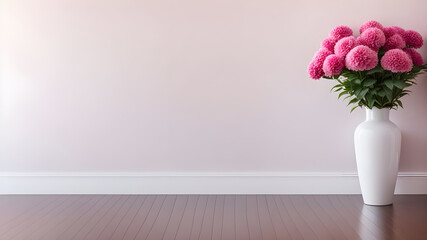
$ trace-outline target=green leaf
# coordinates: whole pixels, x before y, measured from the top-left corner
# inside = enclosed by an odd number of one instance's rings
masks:
[[[363,85],[364,87],[368,87],[374,84],[374,82],[375,84],[377,80],[372,78],[368,79],[367,79],[363,81]]]
[[[355,89],[353,93],[354,96],[355,94],[356,98],[360,93],[362,89],[363,88],[357,88],[359,89]]]
[[[361,79],[357,78],[353,80],[354,83],[358,85],[362,84],[361,83]]]
[[[369,93],[373,96],[374,95],[378,93],[376,92],[378,92],[376,88],[372,89],[372,87],[368,93]]]
[[[403,106],[400,99],[409,93],[408,87],[414,85],[417,78],[419,76],[423,73],[427,72],[427,64],[420,66],[414,66],[409,72],[395,73],[384,69],[378,64],[375,68],[368,71],[354,71],[344,68],[340,74],[332,77],[326,77],[326,79],[331,79],[337,81],[330,90],[338,93],[338,98],[348,101],[348,105],[352,105],[351,113],[358,107],[364,107],[372,109],[374,107],[396,109]],[[379,60],[384,55],[385,51],[384,49],[380,49],[378,53]]]
[[[384,97],[385,97],[386,93],[386,91],[384,90],[380,90],[377,94],[379,95],[377,96]]]
[[[411,85],[409,84],[408,84],[402,81],[395,81],[394,80],[393,85],[400,89],[403,89]]]
[[[391,90],[387,90],[389,91],[386,91],[386,95],[387,99],[391,102],[393,99],[393,92]]]
[[[349,101],[348,105],[355,103],[359,101],[359,99],[355,98],[353,98],[353,99]]]
[[[360,106],[356,106],[352,108],[350,112],[351,113],[357,108]]]
[[[368,106],[371,110],[372,108],[373,107],[376,100],[374,99],[376,98],[368,98],[367,101]]]
[[[393,74],[391,73],[393,72],[387,71],[383,76],[382,78],[384,79],[388,79],[392,77]]]
[[[384,71],[384,69],[382,67],[378,66],[376,67],[375,68],[368,71],[367,72],[366,74],[371,75],[376,73],[380,73]]]
[[[334,85],[331,89],[332,91],[334,89],[342,86],[342,84],[338,84]]]
[[[368,88],[364,88],[366,89],[363,89],[355,96],[359,99],[363,99],[366,94],[369,90]]]
[[[391,91],[393,88],[393,84],[394,86],[393,81],[394,80],[388,79],[384,81],[384,83]]]
[[[344,91],[340,93],[338,97],[339,100],[343,95],[348,94],[346,93],[348,92]]]

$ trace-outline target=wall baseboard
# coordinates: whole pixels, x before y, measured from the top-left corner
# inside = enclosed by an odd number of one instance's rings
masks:
[[[227,173],[195,172],[187,173],[146,173],[92,172],[59,173],[0,173],[0,194],[360,194],[360,187],[356,173],[323,173],[319,172],[297,173],[245,172]],[[396,194],[427,194],[427,172],[420,173],[399,173],[396,189]]]

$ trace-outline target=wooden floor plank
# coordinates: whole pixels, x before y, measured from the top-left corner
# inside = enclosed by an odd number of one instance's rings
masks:
[[[196,213],[197,206],[199,206],[200,199],[200,195],[190,195],[187,202],[185,209],[176,234],[173,239],[190,239],[191,233],[193,226]]]
[[[348,239],[349,235],[344,232],[340,226],[341,226],[341,224],[337,224],[331,217],[327,211],[326,213],[318,203],[314,200],[313,196],[303,196],[305,195],[301,196],[301,201],[304,201],[304,205],[306,205],[309,210],[315,215],[317,216],[317,217],[325,228],[330,232],[333,237],[333,239],[341,240],[342,239]],[[351,238],[349,239],[353,239],[355,238]]]
[[[380,239],[427,240],[427,195],[397,195],[392,206],[365,206],[360,195],[194,195],[50,195],[38,196],[13,195],[0,197],[0,225],[0,240],[58,240],[83,239],[94,240],[98,239],[129,240],[159,239],[172,240],[204,239],[245,240],[251,239],[262,240],[278,239],[282,240],[304,239],[375,240]]]
[[[413,235],[427,239],[427,229],[426,225],[427,221],[427,195],[413,197],[414,195],[410,196],[399,196],[395,197],[395,201],[396,205],[393,209],[393,218],[394,226],[401,226],[404,230],[404,232],[409,232]],[[426,230],[420,233],[419,229],[423,229]],[[411,226],[408,225],[411,224]]]
[[[374,240],[378,238],[375,228],[373,224],[361,221],[360,214],[354,211],[353,207],[349,207],[342,204],[334,195],[331,199],[330,196],[318,196],[319,199],[323,206],[327,206],[330,204],[346,221],[350,223],[353,228],[363,240],[367,239],[368,240]],[[362,229],[365,231],[360,231]]]
[[[75,198],[73,203],[66,208],[64,208],[60,211],[54,216],[50,217],[49,221],[42,224],[39,222],[36,224],[33,232],[28,231],[24,238],[35,240],[43,239],[50,235],[50,233],[57,231],[61,224],[65,222],[69,216],[73,214],[76,210],[78,208],[85,204],[89,200],[85,196],[75,195],[74,196],[70,196],[70,198]]]
[[[150,230],[153,226],[164,203],[167,197],[166,195],[160,195],[156,201],[155,201],[151,207],[146,219],[143,223],[139,228],[135,237],[135,239],[145,239],[148,235]]]
[[[264,198],[262,202],[265,202],[267,214],[270,216],[271,220],[272,227],[273,227],[277,237],[277,239],[292,239],[292,237],[290,233],[289,232],[289,228],[283,222],[280,216],[279,211],[276,204],[275,204],[273,199],[272,201],[271,195],[266,195],[262,196],[262,195],[258,197],[260,198]]]
[[[106,202],[102,203],[102,207],[97,210],[95,214],[91,217],[89,221],[87,221],[83,227],[79,229],[77,233],[72,239],[93,239],[98,237],[105,226],[110,220],[112,218],[116,208],[117,208],[123,204],[128,196],[112,196],[111,194]]]
[[[213,219],[212,232],[212,240],[220,240],[222,236],[223,226],[224,207],[225,197],[224,195],[221,195],[217,197],[217,198],[215,206],[215,210]]]
[[[47,197],[49,196],[30,195],[26,198],[19,197],[19,195],[6,195],[2,196],[1,195],[0,208],[0,232],[5,228],[9,228],[3,225],[9,225],[15,221],[23,221],[19,220],[26,216],[28,216],[28,213],[33,210],[38,208],[47,202],[52,201],[53,196]]]
[[[176,238],[177,233],[182,221],[183,216],[184,218],[184,213],[187,209],[188,201],[190,197],[191,196],[185,195],[178,195],[176,199],[175,205],[174,207],[170,218],[165,229],[164,234],[161,239],[168,240],[172,240]]]
[[[356,208],[373,221],[377,223],[377,226],[383,229],[387,229],[392,238],[397,239],[411,238],[413,239],[418,236],[414,235],[409,231],[405,233],[403,229],[398,226],[394,226],[393,216],[394,212],[394,206],[392,205],[380,207],[373,206],[369,206],[362,204],[360,200],[355,198],[344,198],[343,199],[341,195],[339,198],[352,203]],[[427,222],[426,225],[427,227]]]
[[[33,214],[32,214],[25,218],[25,220],[19,222],[15,220],[15,224],[1,233],[0,235],[0,239],[9,239],[25,231],[25,230],[36,222],[37,222],[41,219],[45,219],[50,213],[63,204],[66,203],[67,198],[65,197],[57,197],[55,200],[38,211],[37,211]]]
[[[311,198],[317,205],[321,210],[328,214],[331,219],[340,227],[341,231],[345,234],[347,239],[352,239],[357,240],[364,239],[368,240],[373,238],[369,235],[359,236],[357,232],[357,226],[358,224],[357,219],[350,217],[343,217],[339,210],[337,210],[335,206],[331,205],[329,201],[327,200],[325,196],[312,196]]]
[[[135,200],[131,207],[127,210],[127,212],[123,217],[113,232],[110,239],[123,239],[128,228],[128,227],[132,222],[135,218],[136,215],[139,211],[143,204],[145,200],[146,196],[141,195],[139,196],[131,197],[136,199]]]
[[[303,218],[294,207],[290,198],[290,196],[274,196],[280,212],[284,221],[288,221],[286,219],[287,219],[291,220],[289,222],[288,220],[289,226],[293,226],[292,225],[296,228],[303,239],[318,239],[317,235],[316,235],[311,226],[307,223],[306,219]]]
[[[248,223],[247,212],[248,212],[247,205],[247,197],[243,195],[237,195],[236,197],[235,210],[235,222],[236,240],[246,240],[250,239],[250,236]]]
[[[248,225],[250,239],[257,240],[262,239],[263,234],[262,231],[259,217],[257,200],[256,199],[256,195],[248,195],[247,197],[246,195],[247,201],[247,213],[246,213]]]
[[[285,231],[290,235],[284,239],[292,239],[299,240],[303,239],[303,237],[300,233],[294,221],[289,214],[285,208],[284,208],[280,199],[276,200],[278,198],[274,196],[269,195],[271,196],[267,196],[267,204],[272,207],[271,208],[272,217],[274,216],[274,212],[278,216],[276,222],[280,227],[280,222],[283,227],[283,231]]]
[[[169,224],[174,210],[176,205],[177,196],[175,195],[167,195],[163,205],[159,212],[158,216],[157,216],[153,225],[148,232],[148,236],[144,239],[150,240],[154,240],[159,239],[163,239],[164,234]]]
[[[159,196],[153,195],[148,195],[150,196],[146,196],[144,202],[143,202],[141,207],[136,214],[134,219],[128,226],[122,239],[125,240],[131,240],[136,239],[136,235],[137,235],[139,230],[144,224],[148,216],[148,215],[157,199],[159,199]]]
[[[52,196],[49,198],[47,198],[38,204],[30,205],[32,204],[24,205],[20,205],[26,210],[20,210],[19,205],[15,205],[14,202],[4,203],[5,207],[9,206],[10,211],[0,212],[1,218],[3,221],[0,227],[0,237],[8,231],[12,229],[16,226],[23,223],[34,215],[38,215],[44,209],[49,207],[53,204],[58,200],[58,196]],[[32,202],[32,198],[27,201]]]
[[[366,215],[359,211],[357,207],[351,204],[346,200],[345,199],[341,200],[340,201],[339,197],[334,197],[328,196],[328,198],[334,205],[338,206],[343,209],[348,210],[347,214],[355,216],[358,218],[359,227],[359,231],[363,233],[362,235],[366,235],[370,234],[375,237],[373,238],[376,239],[390,239],[386,237],[390,236],[385,229],[379,228],[378,227],[374,221],[366,216]],[[359,203],[363,205],[363,202]]]
[[[63,221],[57,224],[52,230],[47,232],[42,236],[41,235],[40,239],[56,239],[63,235],[66,230],[71,226],[76,223],[81,216],[92,206],[95,204],[96,200],[93,196],[89,195],[85,195],[81,196],[82,201],[80,205],[73,208],[71,213],[65,217],[64,221]]]
[[[62,213],[67,210],[74,205],[79,196],[71,196],[63,199],[66,200],[49,211],[44,217],[37,217],[37,221],[31,223],[27,225],[25,229],[23,229],[17,233],[10,233],[8,237],[8,235],[2,236],[6,239],[10,238],[11,239],[15,238],[18,239],[36,239],[41,237],[37,233],[37,231],[43,231],[41,232],[47,231],[51,224],[55,224],[56,217],[61,217]]]
[[[93,220],[99,210],[103,208],[108,201],[109,200],[106,196],[100,195],[96,195],[92,197],[92,199],[89,206],[88,204],[84,209],[81,209],[80,213],[81,213],[67,229],[57,237],[62,240],[76,239],[74,238],[79,235],[83,229],[86,229],[86,227],[91,220]]]
[[[209,197],[205,195],[204,196],[200,196],[196,207],[194,216],[191,225],[190,240],[197,239],[199,239],[201,232],[202,227],[205,216],[207,210]],[[187,239],[186,236],[182,236],[186,238],[182,239]],[[181,239],[182,238],[177,238],[177,239]]]
[[[226,195],[224,201],[223,213],[222,230],[221,239],[226,240],[231,240],[236,239],[236,235],[235,230],[236,226],[235,214],[235,210],[236,196],[234,195]]]
[[[331,234],[330,230],[326,227],[315,213],[311,211],[308,208],[302,201],[302,196],[289,196],[290,202],[291,204],[302,218],[306,220],[306,221],[310,226],[312,230],[316,233],[316,237],[320,239],[335,239],[333,235]]]
[[[102,240],[107,239],[111,239],[112,236],[117,227],[121,222],[131,208],[134,204],[137,198],[135,197],[127,196],[127,198],[125,202],[122,203],[120,207],[118,207],[114,214],[110,219],[108,222],[107,220],[105,225],[104,223],[104,227],[97,237],[96,239],[100,239]],[[75,238],[78,239],[78,237]]]
[[[125,215],[127,210],[133,202],[135,198],[132,198],[128,195],[124,195],[113,204],[109,202],[104,203],[109,207],[107,212],[104,214],[102,218],[98,218],[94,217],[99,214],[100,210],[95,212],[86,223],[84,227],[78,231],[78,233],[72,239],[86,239],[90,240],[101,239],[106,239],[110,238],[112,233],[120,222],[121,218]]]
[[[216,201],[218,196],[212,195],[210,195],[207,202],[205,212],[204,210],[204,215],[201,226],[199,234],[200,235],[196,237],[198,238],[191,238],[194,239],[212,239],[213,223],[215,211]]]
[[[268,208],[267,203],[265,196],[256,195],[256,200],[258,208],[258,212],[259,220],[261,228],[262,236],[263,234],[262,239],[269,240],[278,239],[276,231],[274,227],[270,213]]]
[[[390,211],[389,215],[392,220],[393,227],[400,229],[406,235],[410,237],[415,238],[415,236],[419,237],[419,233],[418,229],[425,228],[427,220],[427,207],[425,203],[427,203],[427,195],[423,195],[415,197],[395,196],[395,203]],[[427,240],[427,230],[423,237]],[[425,219],[425,221],[420,221],[420,219]]]

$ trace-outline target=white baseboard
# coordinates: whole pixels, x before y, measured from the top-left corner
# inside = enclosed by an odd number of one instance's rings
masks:
[[[197,173],[96,173],[0,173],[0,194],[360,194],[360,189],[357,173],[321,173],[317,172],[303,173],[273,173],[267,172],[217,173],[202,172]],[[427,194],[427,173],[400,173],[397,181],[396,194]]]

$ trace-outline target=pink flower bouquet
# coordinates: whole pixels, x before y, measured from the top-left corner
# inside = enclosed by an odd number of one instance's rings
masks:
[[[377,108],[393,108],[402,107],[402,103],[399,99],[411,92],[405,88],[415,84],[414,78],[421,73],[427,71],[427,65],[423,65],[423,57],[415,50],[423,46],[423,38],[417,31],[405,30],[397,26],[386,27],[375,21],[368,21],[359,28],[360,35],[355,37],[351,28],[344,26],[338,26],[334,28],[326,39],[322,42],[320,50],[316,52],[308,67],[308,74],[313,79],[323,78],[336,80],[338,83],[331,89],[340,92],[339,97],[345,96],[350,99],[349,104],[357,104],[351,111],[358,107]]]

